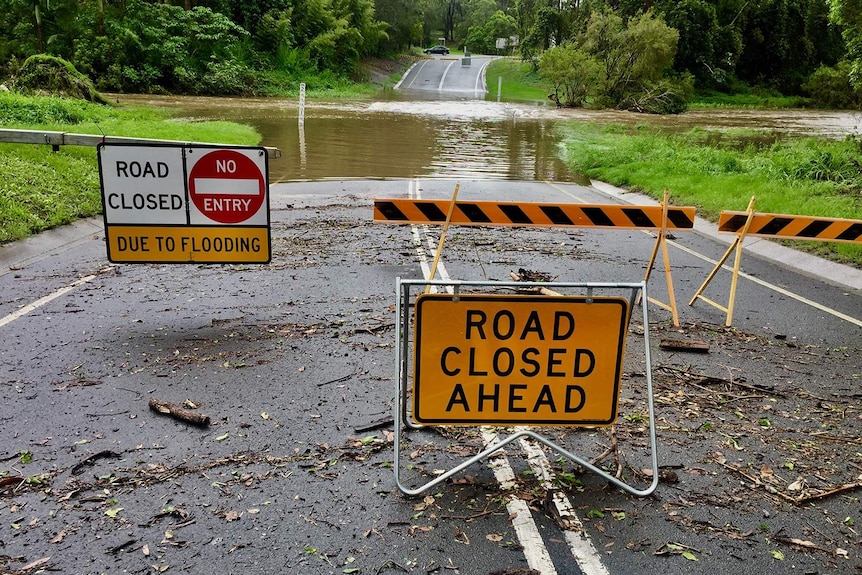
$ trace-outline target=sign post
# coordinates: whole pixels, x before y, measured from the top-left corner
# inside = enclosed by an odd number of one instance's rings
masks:
[[[268,157],[265,149],[248,147],[158,146],[116,144],[99,144],[98,149],[108,260],[118,263],[267,263],[271,260],[268,179]]]
[[[403,493],[415,496],[436,486],[521,438],[530,438],[636,496],[647,496],[657,488],[659,479],[649,329],[643,331],[648,432],[650,457],[649,484],[641,489],[598,467],[595,463],[532,429],[536,426],[571,426],[592,427],[613,424],[618,415],[621,373],[631,312],[638,294],[647,297],[647,283],[532,282],[407,280],[396,278],[396,315],[401,323],[395,334],[396,396],[394,415],[394,468],[396,484]],[[402,478],[404,433],[435,425],[468,426],[500,425],[512,428],[512,432],[449,469],[436,471],[433,478],[418,486],[407,485]],[[461,292],[467,289],[484,288],[512,290],[543,287],[582,291],[585,295],[537,296]],[[450,293],[413,295],[413,291],[430,286],[442,287]],[[642,306],[642,325],[649,326],[648,306]],[[412,357],[410,351],[411,317],[414,321]],[[605,289],[621,295],[595,295]]]

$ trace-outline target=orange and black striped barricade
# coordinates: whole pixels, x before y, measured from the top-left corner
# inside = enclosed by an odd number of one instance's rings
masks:
[[[764,237],[769,238],[858,243],[862,243],[862,220],[796,215],[758,213],[754,211],[755,197],[752,197],[746,212],[730,211],[722,211],[719,218],[718,232],[736,233],[737,237],[689,302],[690,307],[698,298],[727,313],[726,326],[731,326],[743,244],[746,236]],[[727,259],[734,250],[736,251],[728,303],[726,307],[702,295],[703,292]]]
[[[661,205],[644,206],[611,204],[583,204],[522,202],[472,201],[441,199],[374,199],[374,221],[401,224],[436,224],[449,225],[579,227],[655,230],[658,236],[646,274],[645,282],[648,278],[660,246],[663,252],[670,304],[665,304],[653,298],[649,300],[672,312],[675,326],[679,324],[670,268],[665,241],[668,230],[690,230],[694,228],[695,207],[668,206],[667,193]]]

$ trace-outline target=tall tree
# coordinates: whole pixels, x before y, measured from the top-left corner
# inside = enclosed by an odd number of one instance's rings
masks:
[[[843,27],[843,36],[847,50],[847,57],[851,65],[850,79],[856,89],[862,89],[862,0],[829,0],[831,9],[830,13],[832,20]]]

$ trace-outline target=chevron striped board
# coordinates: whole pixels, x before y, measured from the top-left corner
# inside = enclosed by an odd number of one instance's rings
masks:
[[[746,235],[750,236],[773,237],[777,238],[862,243],[862,220],[761,213],[754,213]],[[741,233],[749,216],[747,212],[724,211],[720,213],[719,224],[719,232]]]
[[[456,225],[598,227],[605,228],[613,227],[635,229],[662,229],[662,205],[650,206],[639,206],[608,204],[566,204],[480,201],[457,201],[449,224]],[[404,224],[442,224],[446,222],[451,200],[374,199],[374,221]],[[692,230],[694,223],[695,207],[672,207],[667,210],[667,230]]]

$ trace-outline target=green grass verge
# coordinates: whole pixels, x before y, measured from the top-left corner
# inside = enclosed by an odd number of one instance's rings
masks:
[[[759,212],[858,219],[862,219],[862,148],[856,139],[840,141],[806,138],[762,144],[748,143],[730,135],[696,129],[681,135],[668,135],[647,127],[601,126],[582,123],[566,123],[562,128],[565,160],[576,170],[592,178],[639,191],[658,199],[667,188],[675,205],[696,205],[699,215],[715,221],[721,210],[745,210],[752,196],[756,197],[755,209]],[[842,262],[862,267],[862,246],[835,242],[792,242],[793,246]]]
[[[102,209],[96,150],[88,147],[64,146],[56,153],[48,145],[0,144],[0,244],[22,239],[48,229],[101,213]],[[260,136],[250,127],[229,122],[182,122],[169,119],[167,112],[155,109],[126,109],[57,98],[28,97],[0,92],[0,127],[57,131],[231,144],[254,145],[260,142]]]
[[[535,101],[548,102],[547,96],[551,91],[547,82],[538,76],[532,69],[530,64],[514,58],[501,58],[491,62],[486,70],[486,86],[490,97],[496,99],[498,90],[498,78],[502,78],[501,100],[529,102]]]

